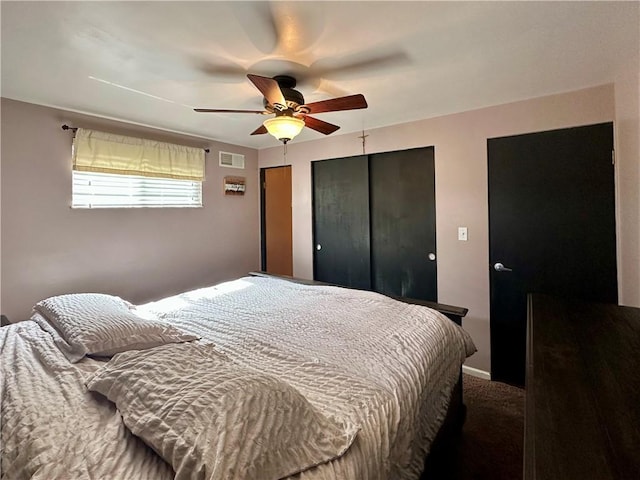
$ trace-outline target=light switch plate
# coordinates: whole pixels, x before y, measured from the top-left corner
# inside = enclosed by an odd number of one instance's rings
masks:
[[[467,241],[468,239],[468,234],[467,227],[458,227],[458,240],[461,241]]]

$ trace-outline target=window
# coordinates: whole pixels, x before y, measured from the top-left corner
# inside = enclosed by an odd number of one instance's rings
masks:
[[[130,175],[108,174],[73,170],[72,208],[115,208],[138,207],[202,207],[202,182],[196,181],[146,177]]]
[[[204,179],[204,150],[201,149],[83,129],[78,129],[74,138],[73,157],[72,208],[120,208],[143,207],[202,207],[202,183]]]

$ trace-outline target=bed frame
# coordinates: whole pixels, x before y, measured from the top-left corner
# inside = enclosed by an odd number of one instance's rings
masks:
[[[430,452],[425,461],[424,471],[421,480],[445,478],[455,460],[455,452],[466,416],[466,407],[463,402],[462,373],[461,371],[458,381],[453,391],[445,420],[432,444]],[[389,297],[407,303],[426,306],[442,313],[458,325],[462,326],[462,320],[468,312],[467,308],[452,306],[423,300],[387,295]],[[340,286],[333,284],[283,275],[272,274],[262,271],[249,272],[250,276],[277,278],[300,284],[309,285]]]

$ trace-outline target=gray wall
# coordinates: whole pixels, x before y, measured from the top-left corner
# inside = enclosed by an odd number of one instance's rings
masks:
[[[75,291],[97,291],[117,294],[137,303],[243,274],[259,267],[259,222],[258,151],[231,146],[33,105],[2,99],[1,196],[1,310],[13,320],[26,317],[35,302],[49,295]],[[490,372],[489,328],[488,215],[486,180],[486,138],[610,121],[615,121],[618,251],[620,303],[640,307],[640,169],[639,74],[636,62],[618,76],[614,84],[367,131],[367,153],[435,145],[439,301],[471,309],[464,323],[480,350],[467,364]],[[196,210],[162,209],[87,211],[71,210],[71,133],[59,130],[62,123],[210,148],[204,192],[205,208]],[[363,148],[357,133],[289,144],[287,157],[292,166],[294,275],[312,279],[311,192],[310,161],[361,154]],[[243,197],[223,197],[221,177],[239,172],[217,167],[217,152],[219,148],[247,155],[247,194]],[[283,165],[282,146],[259,151],[260,167]],[[469,242],[457,242],[457,226],[469,227]]]
[[[259,204],[257,150],[249,149],[34,105],[2,98],[1,139],[1,310],[12,322],[27,318],[34,303],[47,296],[71,292],[101,292],[119,295],[135,303],[139,303],[244,274],[259,267]],[[64,124],[212,149],[206,157],[206,180],[203,185],[203,208],[194,209],[162,208],[87,210],[71,210],[71,153],[72,133],[61,129]],[[247,193],[243,196],[224,196],[222,188],[224,175],[247,176]],[[246,155],[246,170],[218,167],[218,151],[222,150]]]
[[[438,293],[440,302],[470,308],[463,324],[473,337],[479,351],[467,361],[466,365],[490,372],[490,350],[488,226],[487,157],[486,146],[487,138],[614,121],[616,106],[613,84],[592,88],[383,128],[367,130],[366,153],[400,150],[423,146],[435,146],[437,252],[438,256]],[[292,164],[294,275],[305,278],[313,277],[311,181],[311,161],[362,154],[362,143],[358,133],[288,144],[287,160]],[[619,156],[616,178],[635,175],[618,193],[618,236],[627,239],[618,250],[620,279],[621,302],[640,307],[639,284],[634,279],[640,267],[636,259],[638,253],[632,242],[638,227],[638,184],[637,180],[638,152],[633,146],[633,132],[623,135],[616,129],[617,144],[626,146],[624,158]],[[282,147],[260,150],[260,167],[283,164]],[[468,242],[457,241],[457,226],[468,226]],[[621,95],[620,102],[638,102],[637,89],[635,94]],[[637,82],[637,69],[633,78],[626,79],[627,83]]]

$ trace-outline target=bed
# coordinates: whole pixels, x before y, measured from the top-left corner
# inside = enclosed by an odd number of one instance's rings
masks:
[[[320,480],[351,479],[419,479],[425,459],[447,416],[464,360],[476,350],[470,337],[461,327],[438,311],[369,292],[324,285],[307,285],[269,276],[250,276],[135,306],[117,297],[99,294],[63,295],[37,302],[32,319],[0,328],[2,425],[2,479],[228,479],[239,478]]]

